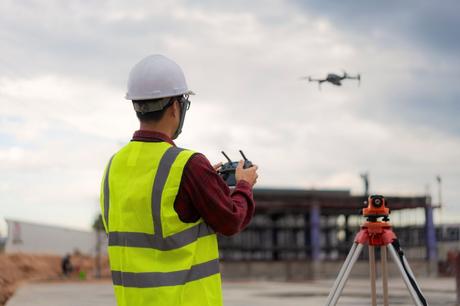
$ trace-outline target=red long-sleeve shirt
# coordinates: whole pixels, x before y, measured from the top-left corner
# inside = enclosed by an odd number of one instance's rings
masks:
[[[182,221],[188,223],[196,222],[200,217],[215,231],[224,235],[232,235],[237,233],[246,227],[252,218],[255,208],[251,185],[247,182],[243,180],[239,181],[232,192],[224,181],[217,173],[204,155],[196,152],[188,161],[184,169],[181,184],[174,205],[175,210]],[[157,142],[167,142],[175,146],[173,141],[166,135],[161,133],[143,130],[139,130],[134,133],[132,141]]]

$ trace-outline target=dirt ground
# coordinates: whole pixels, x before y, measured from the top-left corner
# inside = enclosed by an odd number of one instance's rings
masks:
[[[64,278],[61,272],[61,257],[53,255],[8,254],[0,254],[0,306],[3,306],[21,283],[26,281],[49,280],[61,281],[76,280],[90,280],[95,278],[95,260],[93,257],[76,254],[71,255],[71,262],[75,270],[70,277]],[[101,260],[101,277],[109,277],[110,273],[107,257]]]

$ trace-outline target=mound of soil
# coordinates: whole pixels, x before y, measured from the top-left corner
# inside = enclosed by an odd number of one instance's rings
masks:
[[[93,257],[76,254],[71,256],[71,262],[74,267],[74,271],[70,277],[64,278],[61,272],[61,257],[53,255],[10,254],[0,254],[0,306],[4,305],[14,292],[17,287],[21,282],[28,281],[58,280],[65,281],[69,279],[92,279],[95,275],[95,261]],[[101,259],[101,277],[110,277],[110,271],[107,258]]]

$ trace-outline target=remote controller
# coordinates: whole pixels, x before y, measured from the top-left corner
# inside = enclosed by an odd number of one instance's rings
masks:
[[[236,185],[236,181],[235,172],[239,162],[233,161],[226,155],[224,151],[220,152],[223,154],[228,161],[228,162],[222,165],[218,172],[223,179],[227,184],[229,186],[234,186]],[[240,153],[244,160],[244,164],[243,167],[244,169],[252,167],[253,165],[251,161],[249,161],[241,150],[239,150]]]

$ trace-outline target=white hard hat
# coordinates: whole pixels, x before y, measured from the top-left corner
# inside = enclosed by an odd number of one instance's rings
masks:
[[[162,98],[183,95],[193,95],[194,93],[188,89],[183,71],[175,62],[162,55],[150,55],[143,59],[132,68],[129,75],[127,90],[126,99],[131,100],[145,100]]]

